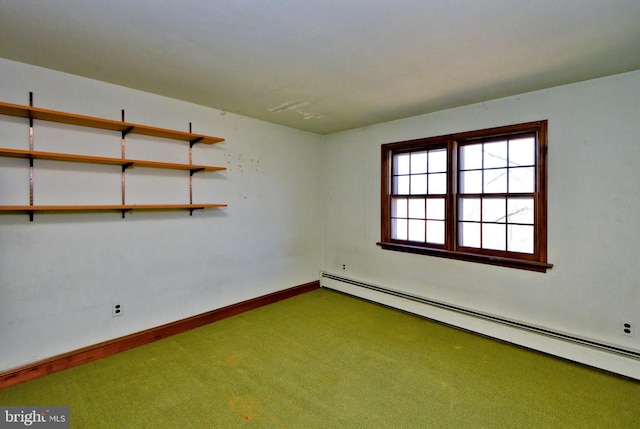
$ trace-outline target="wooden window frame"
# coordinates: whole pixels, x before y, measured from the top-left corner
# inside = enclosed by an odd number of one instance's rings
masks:
[[[421,254],[540,272],[544,272],[553,266],[547,260],[547,120],[538,121],[446,135],[385,144],[381,145],[381,241],[377,243],[384,249]],[[534,201],[534,253],[522,253],[463,247],[459,245],[458,228],[458,174],[459,148],[464,144],[489,140],[496,138],[517,136],[524,134],[535,135],[535,188],[532,194]],[[445,147],[447,151],[447,190],[445,202],[445,241],[444,245],[393,239],[391,221],[393,173],[393,157],[397,154],[422,150],[431,150]]]

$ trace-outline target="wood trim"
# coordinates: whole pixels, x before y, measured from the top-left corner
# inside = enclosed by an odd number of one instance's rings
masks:
[[[390,150],[385,149],[384,145],[382,146],[381,169],[381,241],[389,241],[391,238],[391,222],[390,215],[391,205],[390,201],[392,174],[392,155]]]
[[[319,288],[321,283],[317,280],[314,281],[231,305],[153,328],[83,348],[42,360],[20,367],[0,373],[0,390],[11,386],[83,364],[165,338],[230,317],[254,309],[309,292]]]
[[[528,270],[543,272],[554,266],[547,262],[547,172],[548,120],[537,121],[440,136],[423,138],[386,144],[381,145],[382,158],[381,185],[381,241],[378,243],[383,249],[428,255]],[[458,202],[461,194],[457,188],[460,172],[457,164],[461,144],[473,143],[473,144],[511,137],[536,134],[536,190],[530,195],[523,193],[487,194],[493,196],[533,196],[535,204],[534,236],[535,240],[533,254],[505,250],[502,251],[461,246],[458,242]],[[391,228],[391,206],[393,174],[393,156],[425,150],[434,150],[447,147],[447,187],[445,220],[446,232],[444,245],[393,239]],[[486,195],[482,193],[475,197]]]
[[[548,199],[548,120],[540,121],[537,137],[540,143],[536,148],[537,163],[541,167],[538,171],[537,184],[538,188],[536,190],[539,194],[538,202],[536,210],[537,216],[536,227],[539,228],[537,232],[538,242],[536,243],[539,260],[543,261],[547,261],[548,227],[547,221]]]
[[[552,268],[553,264],[545,262],[539,262],[534,260],[507,258],[505,257],[458,251],[451,251],[444,249],[429,248],[421,246],[413,246],[409,244],[390,242],[379,242],[375,243],[383,249],[445,258],[464,261],[481,263],[511,268],[521,269],[539,272],[546,272],[546,270]]]

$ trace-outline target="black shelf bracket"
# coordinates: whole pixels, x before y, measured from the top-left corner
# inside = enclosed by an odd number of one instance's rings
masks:
[[[194,207],[189,209],[190,215],[191,217],[193,214],[194,210],[202,210],[205,208],[203,207]]]
[[[135,127],[131,126],[122,131],[122,138],[125,138],[127,134],[133,130],[134,128]]]
[[[191,148],[196,144],[205,138],[203,137],[198,137],[190,141],[190,146]]]
[[[121,210],[122,219],[125,219],[125,214],[128,212],[132,211],[132,209],[127,208],[125,209],[121,209],[120,212]]]

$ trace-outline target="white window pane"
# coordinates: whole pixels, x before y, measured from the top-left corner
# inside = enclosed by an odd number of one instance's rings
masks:
[[[434,220],[445,220],[445,198],[432,198],[427,200],[427,218]]]
[[[497,142],[488,143],[484,144],[484,162],[483,166],[485,169],[488,168],[507,167],[507,141],[501,141]]]
[[[498,222],[502,223],[506,222],[506,202],[504,198],[485,198],[482,202],[482,222]]]
[[[411,175],[411,195],[423,195],[427,193],[427,174],[421,174],[419,175]]]
[[[507,170],[505,167],[504,169],[486,170],[484,172],[484,193],[507,193]]]
[[[408,195],[409,193],[409,185],[410,181],[409,180],[410,176],[399,176],[395,177],[393,193],[396,194]]]
[[[416,219],[425,219],[425,199],[410,199],[408,207],[408,217]]]
[[[534,198],[509,198],[507,203],[508,223],[530,224],[534,224]]]
[[[426,151],[422,152],[411,152],[411,174],[419,174],[427,172],[427,152]]]
[[[471,145],[465,145],[460,148],[460,167],[458,168],[465,170],[478,169],[482,169],[482,144],[473,144]]]
[[[392,219],[392,238],[399,240],[407,240],[407,219]]]
[[[531,136],[526,138],[516,139],[509,141],[509,166],[531,166],[535,165],[535,139]]]
[[[408,199],[401,198],[392,200],[392,217],[399,218],[406,218],[408,213],[407,209],[408,205],[407,200]]]
[[[394,156],[394,174],[401,175],[410,174],[410,154],[400,154]]]
[[[409,241],[413,241],[424,242],[425,240],[425,220],[420,220],[410,219],[408,224],[409,228],[408,239]]]
[[[482,248],[486,249],[499,250],[506,251],[506,229],[505,225],[499,224],[482,224]]]
[[[508,241],[508,251],[518,252],[532,254],[534,253],[534,230],[533,226],[519,225],[509,225],[508,230],[509,234]]]
[[[480,248],[481,242],[480,224],[477,223],[461,222],[459,224],[459,244],[462,246]]]
[[[427,242],[437,244],[444,244],[445,236],[445,221],[436,221],[430,220],[426,222],[427,226]]]
[[[440,150],[434,150],[429,152],[428,166],[428,170],[430,173],[443,172],[447,172],[447,154],[445,149]]]
[[[446,188],[447,182],[446,184],[447,177],[446,173],[439,173],[437,174],[429,174],[428,182],[429,194],[446,194]]]
[[[459,208],[460,212],[459,216],[460,220],[469,221],[481,221],[481,200],[478,198],[461,198],[460,201],[460,206]]]
[[[482,171],[468,171],[460,173],[460,193],[482,193]]]
[[[521,168],[513,168],[509,169],[509,192],[513,193],[516,192],[534,192],[535,188],[534,167],[523,167]]]

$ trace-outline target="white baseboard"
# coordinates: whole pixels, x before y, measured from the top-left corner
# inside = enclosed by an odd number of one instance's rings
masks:
[[[576,362],[621,375],[640,380],[640,353],[601,343],[597,341],[573,336],[542,327],[528,325],[517,322],[417,296],[384,287],[347,278],[329,273],[323,272],[321,276],[321,286],[395,308],[440,322],[490,337]]]

